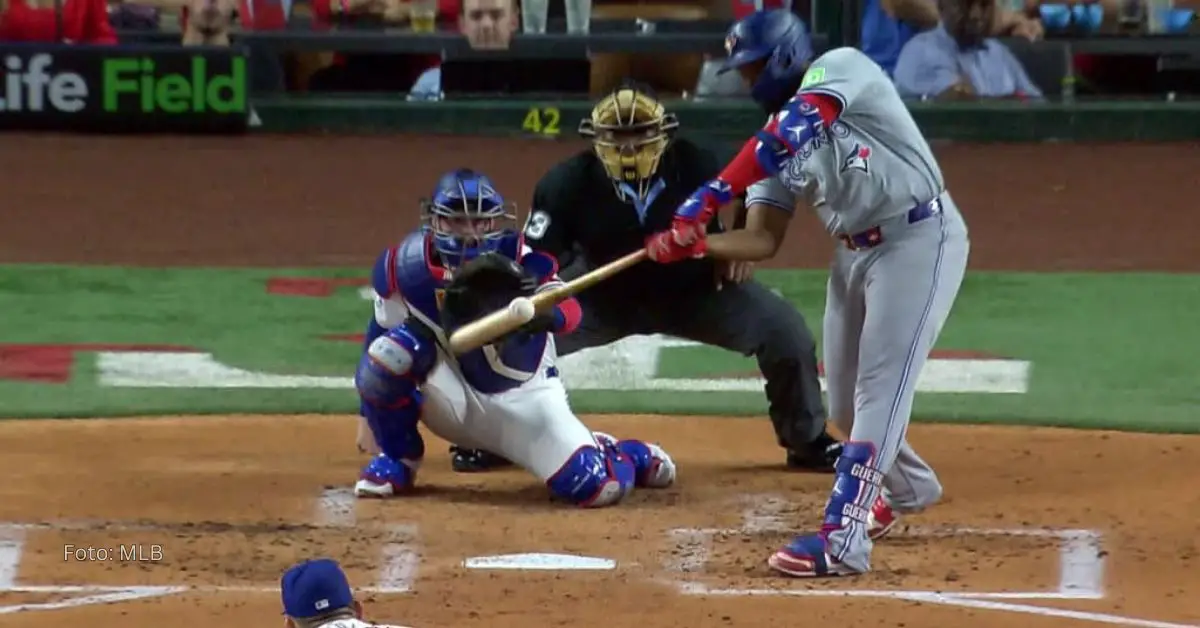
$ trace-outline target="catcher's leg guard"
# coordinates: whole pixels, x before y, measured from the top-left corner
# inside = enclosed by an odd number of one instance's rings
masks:
[[[651,488],[667,488],[675,482],[676,468],[672,459],[660,446],[635,439],[621,440],[602,432],[594,432],[595,439],[607,450],[615,449],[623,454],[633,462],[636,472],[636,486]]]
[[[574,452],[554,475],[546,483],[553,494],[582,507],[602,507],[617,503],[634,488],[637,474],[633,461],[616,449],[602,449],[595,446],[585,445]]]
[[[360,397],[360,413],[366,420],[381,452],[363,469],[355,486],[355,494],[361,497],[387,497],[407,491],[412,486],[416,471],[424,454],[424,443],[417,426],[422,411],[423,397],[419,387],[437,362],[436,349],[402,324],[374,340],[364,351],[355,376],[355,385]]]

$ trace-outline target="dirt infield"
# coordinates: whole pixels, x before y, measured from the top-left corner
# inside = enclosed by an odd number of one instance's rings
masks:
[[[339,557],[365,592],[372,618],[418,626],[761,626],[780,623],[998,628],[1020,622],[1030,628],[1089,622],[1165,628],[1200,623],[1200,608],[1189,598],[1200,583],[1194,521],[1200,509],[1190,474],[1160,472],[1195,467],[1200,438],[1005,428],[917,426],[910,436],[947,483],[947,500],[878,547],[875,574],[845,582],[799,583],[770,577],[762,561],[794,528],[816,524],[830,478],[785,473],[766,421],[596,416],[592,427],[662,442],[680,464],[680,483],[671,490],[642,492],[619,508],[585,512],[549,502],[543,489],[518,471],[468,477],[451,474],[440,442],[431,446],[420,495],[401,501],[354,504],[344,492],[364,460],[354,450],[352,417],[212,417],[141,420],[0,422],[0,469],[9,480],[0,489],[0,627],[257,624],[280,620],[276,580],[287,563],[319,553]],[[263,265],[361,264],[415,220],[414,201],[442,170],[469,164],[488,172],[516,199],[526,199],[541,169],[573,147],[546,142],[455,138],[250,138],[241,140],[6,136],[0,169],[9,174],[0,221],[0,262]],[[973,227],[973,268],[1200,270],[1193,240],[1196,160],[1191,146],[1065,146],[953,147],[938,149],[951,187]],[[830,246],[813,221],[799,220],[782,266],[823,266]],[[555,571],[469,569],[467,559],[528,552],[566,554]],[[612,570],[583,570],[580,556],[616,561]]]

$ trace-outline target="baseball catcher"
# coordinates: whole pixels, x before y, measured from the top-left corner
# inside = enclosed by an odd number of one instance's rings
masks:
[[[578,325],[582,313],[575,298],[566,299],[499,340],[455,358],[445,347],[454,330],[519,298],[561,285],[554,257],[525,247],[512,210],[485,175],[463,168],[441,177],[430,200],[423,204],[425,226],[381,254],[372,272],[375,306],[355,380],[361,399],[361,411],[379,452],[362,471],[354,492],[361,497],[391,497],[405,494],[412,487],[424,454],[424,443],[416,425],[421,421],[435,434],[454,443],[495,452],[539,477],[555,496],[581,506],[596,507],[616,504],[636,486],[658,488],[672,485],[676,465],[660,446],[637,440],[621,440],[589,430],[572,412],[555,365],[554,334],[569,335]]]
[[[586,315],[577,331],[556,341],[559,356],[614,342],[630,335],[668,334],[755,357],[764,377],[769,416],[779,445],[785,449],[787,468],[831,473],[842,446],[825,431],[825,414],[818,376],[815,340],[802,316],[791,304],[756,281],[710,259],[694,259],[667,267],[646,262],[582,293],[579,298]],[[646,86],[629,82],[598,101],[579,129],[593,145],[551,168],[537,184],[531,213],[523,231],[530,247],[560,259],[566,279],[573,278],[642,246],[643,238],[670,225],[675,209],[696,187],[719,174],[719,165],[713,153],[677,134],[680,123]],[[487,453],[459,448],[453,460],[456,470],[477,470],[502,462]],[[720,220],[713,218],[706,227],[712,234],[726,231]]]

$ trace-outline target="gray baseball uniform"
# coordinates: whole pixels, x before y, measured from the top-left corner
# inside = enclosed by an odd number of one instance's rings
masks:
[[[794,155],[778,176],[752,185],[747,192],[747,205],[762,203],[792,212],[800,200],[814,208],[829,232],[840,240],[831,267],[823,329],[823,349],[830,416],[849,438],[825,518],[829,553],[856,571],[868,571],[871,543],[866,534],[867,514],[883,486],[884,498],[899,512],[917,511],[940,499],[941,486],[933,470],[907,444],[906,437],[918,376],[952,307],[965,272],[969,250],[967,227],[945,188],[943,177],[929,146],[886,74],[858,49],[839,48],[822,55],[808,68],[800,92],[830,96],[842,105],[839,117]]]

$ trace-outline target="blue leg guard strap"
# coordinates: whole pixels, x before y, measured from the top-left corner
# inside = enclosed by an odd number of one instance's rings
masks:
[[[874,467],[875,448],[871,443],[848,441],[835,465],[835,481],[831,496],[826,505],[822,534],[827,535],[834,531],[861,525],[864,534],[868,525],[871,508],[880,490],[884,474]]]
[[[594,446],[585,445],[574,452],[557,472],[545,483],[554,495],[583,507],[601,507],[615,504],[631,491],[635,484],[636,470],[633,462],[626,456],[615,450],[604,451]]]
[[[647,478],[655,464],[654,455],[645,442],[637,440],[621,440],[616,443],[616,449],[633,463],[636,474],[636,486],[646,486]]]

